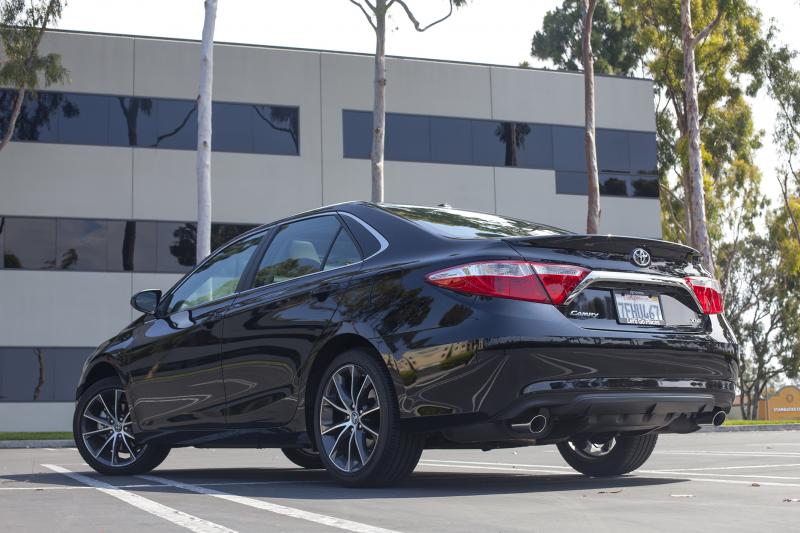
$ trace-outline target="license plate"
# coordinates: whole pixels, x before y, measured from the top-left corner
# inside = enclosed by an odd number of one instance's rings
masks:
[[[646,325],[655,326],[664,325],[665,321],[663,315],[659,296],[633,292],[616,292],[615,290],[614,294],[618,323],[623,324]]]

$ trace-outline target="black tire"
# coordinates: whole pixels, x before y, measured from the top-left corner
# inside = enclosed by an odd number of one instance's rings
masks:
[[[319,453],[313,450],[304,448],[282,448],[282,451],[286,458],[296,465],[308,469],[324,469],[325,467],[320,457]]]
[[[73,434],[78,451],[89,466],[99,473],[107,475],[129,475],[142,474],[150,471],[162,463],[169,453],[171,448],[149,444],[138,447],[126,428],[130,428],[130,416],[124,389],[118,378],[105,378],[90,385],[81,395],[77,402],[73,422]],[[114,407],[108,407],[108,400],[115,400]],[[118,410],[116,416],[108,412]],[[106,418],[102,413],[109,413]],[[114,437],[113,442],[106,442]],[[126,448],[132,452],[127,453]]]
[[[658,434],[648,434],[639,436],[617,437],[612,447],[602,455],[592,456],[581,451],[581,447],[587,442],[586,438],[575,439],[557,444],[559,451],[566,462],[573,468],[579,472],[592,477],[618,476],[635,470],[642,466],[650,456],[657,442]]]
[[[416,467],[424,447],[424,438],[420,435],[402,430],[395,392],[388,372],[383,362],[365,350],[353,349],[340,354],[330,363],[317,387],[314,405],[313,432],[320,458],[329,474],[344,485],[356,487],[385,486],[397,483],[409,475]],[[359,432],[368,437],[362,441],[362,449],[370,451],[365,462],[355,458],[354,462],[361,462],[360,467],[347,471],[337,462],[336,444],[331,445],[331,440],[338,442],[338,435],[334,433],[323,441],[322,424],[337,425],[333,420],[327,421],[327,416],[333,413],[347,420],[342,409],[323,408],[323,398],[334,374],[349,368],[356,368],[362,373],[361,385],[371,389],[367,400],[378,406],[376,413],[369,414],[375,407],[363,409],[365,419],[357,418],[357,423],[377,427],[376,437],[369,437],[365,431]],[[349,430],[356,440],[359,433],[354,424]],[[356,441],[356,453],[360,456],[361,452]],[[348,455],[346,467],[350,468],[351,462]],[[359,394],[352,393],[358,403]],[[360,388],[357,379],[353,378],[353,382]],[[368,385],[366,375],[372,383]],[[373,444],[369,450],[370,438]],[[347,432],[347,427],[340,432]],[[348,411],[353,406],[347,406]]]

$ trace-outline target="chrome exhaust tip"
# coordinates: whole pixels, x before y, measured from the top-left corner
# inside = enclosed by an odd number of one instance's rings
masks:
[[[536,414],[530,421],[528,425],[530,432],[535,435],[541,435],[545,433],[548,428],[548,424],[549,420],[545,415],[541,414]]]
[[[727,417],[726,413],[722,409],[717,408],[712,412],[701,414],[697,419],[697,425],[711,425],[717,427],[723,424]]]

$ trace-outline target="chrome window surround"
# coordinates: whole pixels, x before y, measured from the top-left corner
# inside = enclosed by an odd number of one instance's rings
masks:
[[[268,287],[273,287],[285,284],[292,281],[310,276],[313,276],[360,264],[378,255],[387,249],[389,244],[382,234],[361,219],[349,213],[338,211],[330,211],[316,214],[275,224],[249,232],[232,240],[228,244],[233,244],[261,231],[268,232],[278,225],[288,224],[316,217],[338,215],[350,218],[364,227],[379,242],[380,248],[374,253],[356,262],[322,271],[309,273],[293,278],[257,287],[251,287],[211,301],[205,302],[194,307],[181,310],[190,311],[198,307],[222,301],[229,298],[233,298],[253,292]],[[171,297],[175,290],[181,285],[204,263],[217,254],[215,253],[210,255],[167,292],[164,297]],[[226,248],[227,244],[219,248]]]
[[[563,305],[567,306],[575,300],[583,291],[592,286],[607,283],[628,283],[654,286],[671,287],[681,289],[687,292],[696,306],[698,312],[702,313],[702,306],[693,289],[683,278],[651,274],[624,272],[602,271],[591,271],[575,288],[564,301]]]

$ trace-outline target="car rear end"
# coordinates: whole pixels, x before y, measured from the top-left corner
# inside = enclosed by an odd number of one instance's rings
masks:
[[[543,234],[499,239],[514,251],[515,259],[484,259],[456,264],[430,272],[426,282],[457,294],[474,296],[471,336],[485,339],[473,365],[492,368],[491,376],[480,392],[480,421],[445,430],[447,439],[458,442],[534,440],[538,443],[556,442],[577,434],[640,434],[650,432],[690,432],[705,424],[721,424],[731,407],[737,375],[737,343],[723,315],[722,296],[717,282],[701,267],[697,252],[689,247],[663,241],[629,237],[564,234]],[[435,397],[436,387],[426,387],[425,398]],[[453,395],[441,389],[442,396]],[[476,406],[474,394],[469,400]]]

